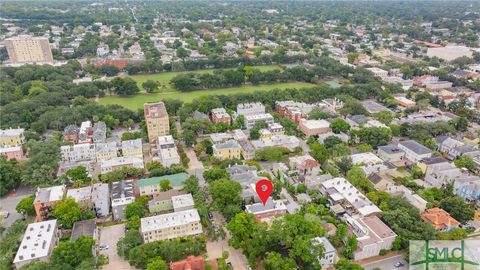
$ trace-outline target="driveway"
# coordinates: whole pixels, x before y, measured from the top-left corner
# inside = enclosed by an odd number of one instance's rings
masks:
[[[119,224],[114,226],[102,227],[100,230],[100,240],[99,244],[106,244],[110,247],[106,250],[100,251],[100,254],[103,254],[109,257],[109,264],[102,266],[102,269],[107,270],[130,270],[135,268],[129,265],[129,263],[122,258],[117,254],[117,243],[120,238],[124,236],[125,232],[125,224]]]
[[[17,204],[24,198],[29,196],[34,193],[28,188],[24,187],[19,187],[15,192],[11,192],[0,199],[0,211],[5,211],[10,213],[9,217],[2,221],[1,225],[6,228],[10,227],[16,220],[24,218],[22,214],[17,213],[15,209]]]
[[[186,154],[189,159],[189,164],[188,173],[192,175],[195,175],[199,180],[199,184],[201,187],[205,187],[206,183],[203,177],[204,167],[202,163],[198,159],[193,149],[191,148],[186,148],[185,151]]]

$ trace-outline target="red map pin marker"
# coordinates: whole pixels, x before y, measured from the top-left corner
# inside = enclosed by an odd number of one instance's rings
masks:
[[[273,190],[273,186],[271,182],[269,180],[265,179],[260,179],[256,184],[256,191],[263,204],[264,206]]]

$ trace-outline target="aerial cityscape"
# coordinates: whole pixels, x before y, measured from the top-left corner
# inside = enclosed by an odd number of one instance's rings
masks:
[[[4,0],[0,2],[0,270],[143,270],[335,270],[480,269],[480,0],[305,1],[201,0],[172,1],[162,0]]]

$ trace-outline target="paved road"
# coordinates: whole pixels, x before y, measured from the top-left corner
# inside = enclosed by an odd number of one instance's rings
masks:
[[[408,264],[404,259],[404,254],[392,257],[383,259],[377,261],[361,265],[363,266],[365,270],[371,270],[377,268],[383,270],[394,270],[392,269],[399,270],[407,270],[408,268]],[[394,267],[394,264],[399,261],[403,263],[405,265],[403,266],[398,268]]]
[[[23,218],[22,214],[17,213],[15,209],[16,205],[24,198],[30,196],[33,192],[28,188],[24,187],[20,187],[19,189],[6,195],[0,199],[0,211],[6,211],[10,213],[9,217],[2,221],[2,225],[6,228],[10,227],[16,220]]]
[[[120,238],[124,236],[125,232],[125,224],[119,224],[114,226],[102,227],[100,230],[100,240],[99,244],[105,244],[109,245],[109,249],[107,250],[100,251],[100,253],[108,256],[109,260],[109,264],[102,267],[102,269],[107,270],[130,270],[135,268],[129,265],[129,263],[122,258],[117,254],[117,243]]]
[[[199,161],[193,149],[191,148],[186,148],[185,151],[186,154],[189,159],[189,166],[188,173],[192,175],[195,175],[199,180],[199,185],[204,188],[207,184],[204,179],[203,177],[204,167],[201,161]]]

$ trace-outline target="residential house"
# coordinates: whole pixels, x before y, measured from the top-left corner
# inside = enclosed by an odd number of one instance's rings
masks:
[[[130,157],[118,157],[108,160],[101,160],[100,163],[100,170],[101,174],[103,174],[111,172],[115,170],[121,169],[125,167],[132,168],[142,169],[144,168],[143,157],[132,156]]]
[[[415,141],[411,140],[406,140],[408,141],[401,141],[398,143],[398,147],[405,152],[405,155],[406,159],[414,163],[415,163],[425,158],[429,158],[433,156],[433,151]]]
[[[97,122],[93,125],[93,132],[92,137],[93,143],[103,143],[106,141],[106,137],[107,129],[105,122],[101,121]]]
[[[386,78],[387,76],[388,78],[388,71],[375,67],[371,67],[373,68],[367,68],[367,70],[368,70],[374,74],[374,76],[381,78],[382,80]]]
[[[110,211],[110,189],[108,184],[104,183],[96,183],[92,185],[92,190],[91,195],[93,203],[93,209],[95,212],[97,217],[105,217],[109,215]]]
[[[364,115],[350,115],[352,116],[347,116],[345,120],[353,129],[358,128],[364,125],[368,122],[369,118]]]
[[[52,206],[62,199],[66,191],[65,186],[61,185],[60,186],[56,186],[45,188],[38,188],[36,194],[35,193],[34,207],[36,214],[36,221],[42,221],[49,217],[48,216],[49,212],[52,211]]]
[[[403,96],[395,96],[394,99],[398,105],[404,108],[412,108],[416,106],[416,102],[407,98]]]
[[[427,206],[427,201],[425,200],[417,194],[414,194],[411,190],[406,187],[402,185],[391,184],[383,191],[385,191],[392,195],[392,196],[396,196],[401,197],[405,199],[411,204],[421,211],[419,212],[423,212],[426,210]]]
[[[262,203],[258,203],[250,204],[245,206],[245,211],[248,213],[253,213],[257,221],[261,222],[266,221],[275,217],[285,215],[287,212],[287,208],[284,203],[280,200],[274,200],[269,197],[264,206]]]
[[[308,137],[317,135],[327,133],[331,131],[330,127],[330,123],[327,121],[322,119],[320,120],[311,120],[301,119],[299,122],[299,129]]]
[[[265,112],[265,107],[262,103],[258,102],[256,103],[249,103],[239,104],[238,103],[236,113],[237,111],[237,115],[242,115],[246,116],[247,115],[251,115],[264,114]]]
[[[174,239],[180,237],[193,236],[203,234],[202,226],[200,222],[200,217],[196,209],[187,210],[142,218],[140,232],[142,233],[145,243],[157,241]]]
[[[81,123],[78,136],[78,144],[91,144],[92,142],[92,138],[93,132],[92,125],[91,121],[85,121]]]
[[[464,144],[463,142],[447,136],[439,136],[435,138],[437,145],[437,150],[445,154],[446,155],[448,155],[451,150],[456,147],[463,146]]]
[[[317,175],[320,171],[320,165],[313,157],[308,154],[301,156],[290,157],[289,160],[289,167],[293,170],[297,172],[300,176],[313,175]]]
[[[287,101],[275,101],[275,111],[283,117],[287,118],[293,121],[297,126],[301,119],[307,119],[310,112],[315,108],[315,104],[308,104],[301,102],[297,102],[291,100]]]
[[[211,110],[211,119],[214,124],[219,123],[223,123],[229,125],[231,124],[231,118],[224,108],[216,108]]]
[[[23,266],[35,261],[39,261],[48,262],[53,249],[59,244],[60,232],[57,228],[57,219],[29,224],[26,229],[13,261],[16,269],[19,269]]]
[[[265,113],[261,114],[253,114],[245,115],[244,118],[244,123],[246,128],[249,129],[253,128],[255,125],[255,123],[263,121],[264,122],[268,125],[269,124],[274,123],[274,119],[272,115],[268,113]]]
[[[390,250],[394,241],[397,236],[393,231],[376,216],[372,216],[356,218],[347,215],[346,220],[349,227],[357,238],[358,248],[354,252],[354,260],[360,260],[380,255],[380,250]]]
[[[97,161],[113,159],[117,157],[118,153],[117,143],[115,142],[108,142],[104,143],[96,143],[95,146],[95,153]]]
[[[162,193],[167,191],[161,190],[160,184],[162,180],[167,180],[170,182],[170,186],[174,189],[181,189],[184,183],[189,176],[185,173],[176,173],[178,174],[167,175],[156,177],[147,178],[138,180],[137,183],[140,195],[146,195],[152,197],[156,197],[162,195]]]
[[[405,152],[396,145],[392,144],[388,144],[390,145],[380,146],[378,148],[377,155],[383,160],[388,162],[395,163],[402,163],[405,157]]]
[[[212,146],[213,150],[213,156],[218,159],[222,160],[229,159],[234,159],[232,158],[240,159],[241,157],[241,149],[242,149],[239,143],[235,140],[228,140],[227,142],[216,144]]]
[[[170,262],[169,269],[172,270],[205,270],[205,261],[203,257],[201,256],[196,257],[192,256],[188,256],[186,259],[178,261],[172,262]]]
[[[385,191],[389,186],[394,184],[396,182],[394,182],[383,174],[381,175],[377,173],[373,173],[369,175],[368,175],[367,179],[373,184],[375,189],[378,190]]]
[[[145,121],[147,128],[148,136],[150,143],[155,143],[159,136],[165,136],[169,134],[170,127],[169,126],[169,117],[165,106],[163,102],[159,102],[155,103],[144,103],[144,111]]]
[[[391,112],[392,111],[383,105],[373,100],[365,100],[361,102],[363,106],[367,111],[368,113],[373,114],[383,111],[387,111]]]
[[[67,197],[73,198],[79,205],[82,208],[87,209],[91,209],[93,205],[92,196],[92,188],[91,186],[87,186],[85,187],[78,188],[72,189],[68,189],[67,192]]]
[[[114,221],[121,221],[126,220],[125,211],[127,206],[135,200],[134,195],[134,184],[133,180],[123,180],[112,183],[111,194],[111,204]]]
[[[177,150],[177,147],[173,138],[170,134],[165,136],[159,136],[157,142],[157,148],[159,160],[161,164],[165,167],[169,167],[172,165],[176,164],[180,164],[181,160]]]
[[[255,149],[255,150],[259,150],[264,148],[267,147],[272,147],[279,146],[288,148],[291,151],[295,148],[300,146],[300,140],[295,136],[280,135],[276,136],[273,136],[269,138],[262,139],[256,140],[252,140],[251,143]]]
[[[376,173],[390,169],[387,165],[389,164],[387,163],[386,163],[372,152],[368,152],[364,153],[360,153],[351,155],[350,157],[352,160],[352,164],[360,167],[364,172],[364,173],[368,175],[372,173]]]
[[[324,268],[330,267],[336,263],[338,259],[337,255],[336,250],[330,242],[326,237],[317,237],[313,239],[312,240],[319,244],[323,245],[324,249],[322,258],[319,258],[321,267]]]
[[[184,192],[178,189],[173,189],[160,193],[151,200],[148,202],[148,206],[150,213],[164,212],[173,210],[172,196],[173,197],[179,195],[185,194]]]
[[[239,140],[238,142],[241,147],[241,156],[242,156],[244,160],[251,160],[255,158],[255,150],[252,144],[247,140]]]
[[[239,183],[242,187],[242,192],[241,196],[245,202],[249,202],[253,201],[256,202],[260,202],[254,187],[251,186],[256,184],[258,180],[263,179],[257,175],[257,169],[255,166],[241,165],[234,165],[226,168],[230,175],[230,179]]]
[[[11,129],[0,130],[0,148],[21,146],[25,141],[24,134],[25,129],[21,128],[14,129],[10,128]]]
[[[64,139],[65,140],[69,141],[71,143],[75,143],[78,141],[78,137],[79,129],[77,126],[78,125],[69,125],[67,126],[66,126],[63,133]]]
[[[416,165],[421,169],[423,174],[425,174],[427,170],[430,166],[435,166],[436,164],[443,163],[448,163],[448,162],[445,158],[441,157],[435,157],[434,155],[434,157],[423,159],[419,161]]]
[[[122,140],[121,147],[122,156],[127,157],[133,156],[137,156],[141,157],[143,156],[143,152],[142,139],[137,139],[131,140],[123,141]]]
[[[480,150],[478,149],[478,145],[461,145],[463,146],[458,146],[451,149],[448,153],[447,158],[449,158],[453,160],[461,156],[466,155],[472,157],[474,157],[480,155]]]
[[[96,152],[95,145],[93,144],[77,144],[73,145],[65,145],[60,147],[62,161],[73,162],[82,161],[86,161],[95,160],[96,158]]]
[[[451,217],[449,213],[442,209],[437,207],[429,209],[424,213],[422,213],[421,218],[426,222],[431,223],[436,230],[444,232],[445,231],[449,231],[453,229],[459,227],[460,223],[452,217]]]
[[[194,205],[194,200],[192,194],[188,193],[186,194],[179,195],[175,196],[172,196],[171,201],[172,199],[172,205],[174,212],[179,212],[187,210],[194,209],[195,203]]]
[[[21,160],[25,159],[25,157],[21,146],[17,146],[13,147],[8,147],[0,148],[0,155],[5,157],[8,160],[16,159],[17,160]]]

